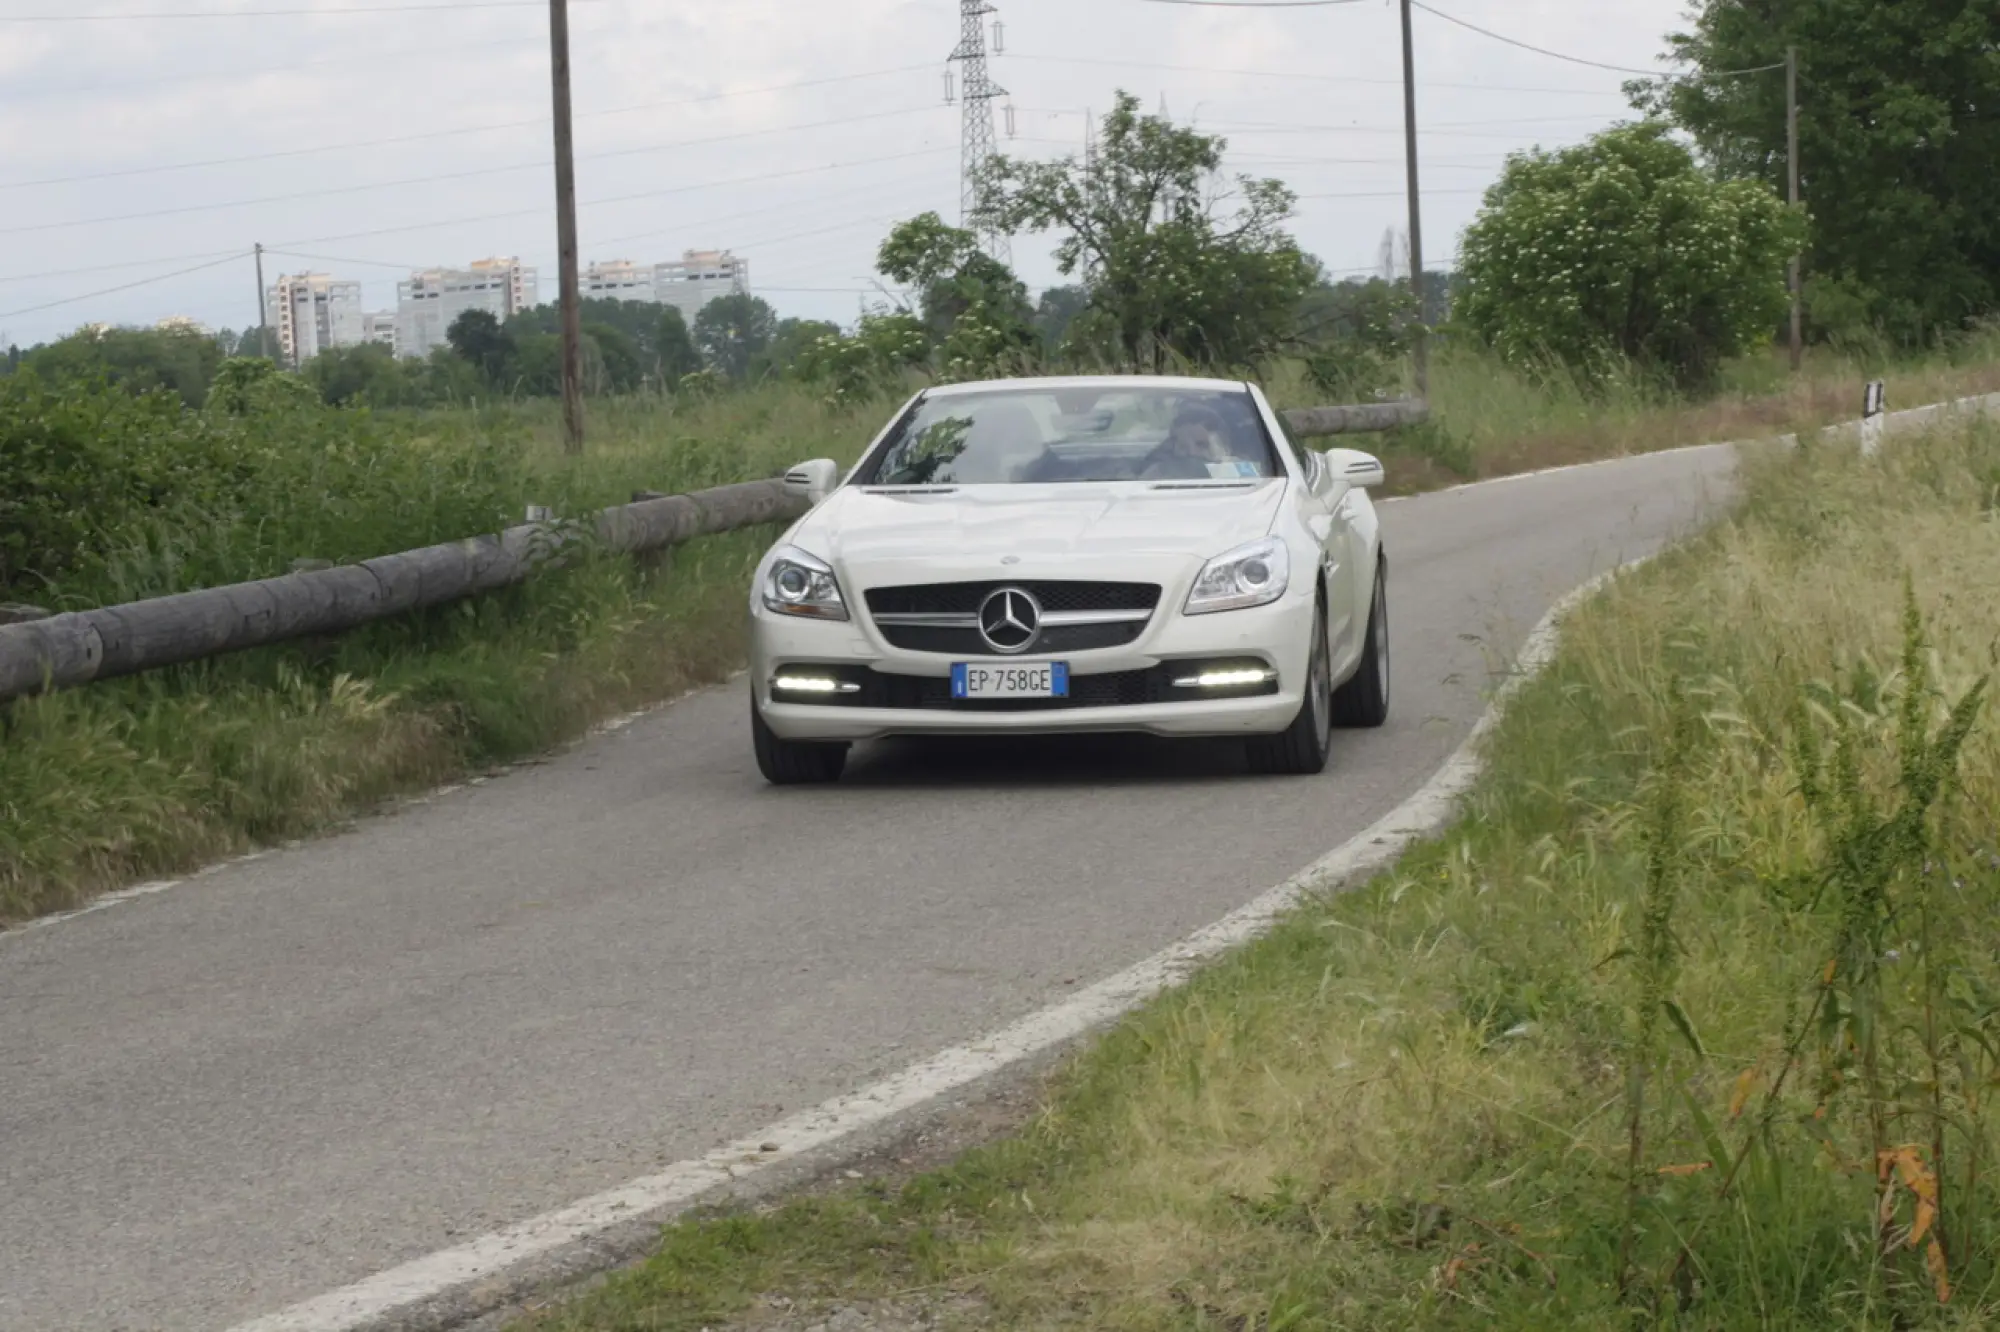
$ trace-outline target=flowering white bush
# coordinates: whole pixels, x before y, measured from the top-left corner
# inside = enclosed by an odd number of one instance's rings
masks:
[[[1785,265],[1802,240],[1802,223],[1765,184],[1715,179],[1657,124],[1613,128],[1576,147],[1513,156],[1459,246],[1466,289],[1456,308],[1457,319],[1511,361],[1528,367],[1553,359],[1591,376],[1629,360],[1659,371],[1684,388],[1710,383],[1724,361],[1774,334],[1786,311]]]

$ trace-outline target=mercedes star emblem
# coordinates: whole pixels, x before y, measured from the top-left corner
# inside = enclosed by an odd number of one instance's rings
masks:
[[[1015,654],[1028,650],[1039,637],[1043,609],[1030,593],[1018,587],[1004,587],[991,592],[981,604],[978,615],[980,636],[995,651],[1004,654]]]

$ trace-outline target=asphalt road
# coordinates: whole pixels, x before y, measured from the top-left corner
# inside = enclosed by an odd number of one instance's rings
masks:
[[[837,789],[775,791],[755,775],[742,685],[707,691],[560,756],[317,842],[227,867],[164,893],[0,939],[0,1329],[223,1328],[662,1167],[1022,1016],[1205,925],[1334,847],[1421,785],[1481,713],[1492,673],[1558,596],[1599,570],[1658,548],[1726,496],[1734,454],[1720,448],[1627,460],[1386,504],[1396,703],[1387,728],[1338,735],[1332,768],[1319,779],[1251,779],[1230,746],[1105,739],[864,747]]]

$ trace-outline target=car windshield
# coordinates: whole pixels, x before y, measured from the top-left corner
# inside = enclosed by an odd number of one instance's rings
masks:
[[[1271,441],[1247,390],[1137,386],[1029,387],[947,394],[924,400],[897,424],[856,481],[865,485],[972,485],[1163,480],[1202,481],[1265,478],[1280,472]]]

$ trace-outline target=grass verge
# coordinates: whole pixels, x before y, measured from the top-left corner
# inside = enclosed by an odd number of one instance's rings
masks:
[[[367,629],[332,642],[284,646],[0,707],[0,924],[75,905],[92,894],[321,829],[385,798],[548,748],[608,716],[719,678],[739,661],[742,587],[768,532],[705,540],[650,565],[604,561],[486,599]],[[570,515],[628,498],[633,489],[681,490],[766,475],[814,454],[851,459],[880,422],[887,403],[830,409],[806,386],[778,384],[708,400],[624,399],[592,404],[590,450],[580,459],[561,456],[556,407],[542,401],[413,414],[303,409],[277,419],[215,422],[155,403],[133,411],[124,395],[52,391],[0,402],[0,441],[27,461],[19,513],[40,523],[22,551],[0,542],[0,576],[28,555],[0,595],[67,610],[281,573],[297,558],[350,560],[501,527],[536,502]],[[1722,398],[1690,406],[1629,385],[1591,394],[1561,380],[1530,381],[1477,354],[1446,350],[1435,363],[1436,426],[1381,440],[1395,494],[1567,462],[1800,427],[1850,414],[1868,366],[1822,355],[1796,383],[1762,360],[1737,367]],[[1891,384],[1897,405],[2000,387],[2000,347],[1969,342],[1902,368]],[[1283,371],[1272,388],[1287,406],[1313,400],[1301,381]],[[69,468],[52,481],[36,470],[38,456]]]
[[[612,716],[721,678],[739,664],[747,577],[775,530],[752,530],[699,540],[651,559],[600,558],[488,597],[384,622],[326,641],[294,643],[0,705],[0,924],[71,906],[102,890],[178,872],[323,828],[387,798],[547,749]],[[873,427],[876,410],[834,411],[800,388],[677,404],[669,399],[594,404],[590,452],[574,460],[560,455],[554,411],[545,404],[404,415],[314,409],[240,422],[196,419],[173,405],[168,425],[193,437],[213,465],[192,467],[193,444],[142,471],[140,459],[163,426],[152,403],[135,412],[125,394],[61,388],[0,403],[0,441],[25,457],[113,437],[123,447],[101,461],[91,505],[52,485],[36,492],[34,471],[18,500],[29,518],[41,517],[45,559],[61,534],[74,537],[74,556],[0,591],[0,600],[31,600],[54,609],[103,604],[284,572],[295,557],[349,560],[501,528],[536,502],[569,516],[628,499],[637,488],[677,491],[770,475],[814,453],[851,454]],[[77,532],[62,522],[74,510],[102,529]]]
[[[2000,625],[2000,429],[1978,427],[1899,443],[1874,462],[1820,447],[1757,461],[1735,519],[1620,581],[1573,617],[1552,666],[1514,697],[1462,822],[1363,888],[1307,905],[1273,933],[1135,1016],[1073,1063],[1029,1129],[903,1185],[874,1184],[667,1228],[656,1257],[523,1324],[534,1332],[809,1326],[831,1305],[884,1310],[881,1326],[1299,1329],[1983,1327],[2000,1317],[2000,1205],[1989,1102],[2000,1079],[2000,744],[1978,708]]]

